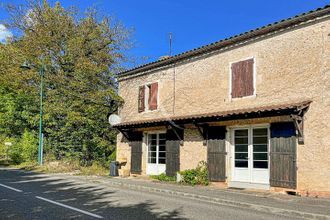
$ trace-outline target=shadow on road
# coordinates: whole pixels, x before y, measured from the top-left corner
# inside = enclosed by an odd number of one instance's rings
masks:
[[[6,218],[18,219],[25,218],[27,213],[33,219],[45,216],[52,220],[52,214],[60,219],[69,218],[86,218],[86,215],[76,212],[67,210],[62,213],[56,210],[65,209],[51,204],[46,204],[42,201],[36,201],[35,196],[41,196],[51,200],[75,207],[102,216],[106,219],[108,218],[115,219],[185,219],[182,215],[182,207],[176,208],[172,210],[165,210],[153,201],[143,198],[143,194],[139,192],[132,192],[132,195],[115,189],[109,189],[97,183],[80,183],[74,180],[67,179],[30,172],[25,172],[18,170],[12,170],[2,169],[0,172],[0,183],[23,190],[24,193],[8,192],[7,194],[3,194],[4,189],[0,189],[0,213],[1,219]],[[130,200],[130,196],[134,196],[134,199]]]

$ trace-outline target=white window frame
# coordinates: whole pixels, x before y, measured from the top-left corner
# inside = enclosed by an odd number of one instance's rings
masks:
[[[156,143],[157,141],[156,150],[156,163],[151,163],[154,164],[158,165],[159,163],[159,135],[162,134],[166,134],[166,131],[160,130],[162,131],[153,131],[144,133],[146,134],[146,162],[150,164],[149,161],[149,135],[154,134],[158,135],[157,136],[157,140]],[[165,159],[165,165],[167,161],[166,160],[166,156]],[[165,151],[165,156],[166,154],[166,149]],[[162,150],[161,152],[163,152]]]
[[[243,58],[239,60],[234,61],[229,63],[229,91],[228,95],[229,97],[229,101],[242,100],[240,99],[251,98],[256,98],[257,91],[256,86],[256,57],[254,56],[250,57]],[[233,98],[232,95],[232,65],[238,62],[248,60],[250,59],[253,59],[253,86],[254,92],[253,90],[253,95],[240,97]]]

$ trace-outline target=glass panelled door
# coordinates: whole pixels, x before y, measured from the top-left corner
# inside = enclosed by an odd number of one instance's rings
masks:
[[[233,132],[233,180],[235,181],[257,183],[261,183],[268,184],[269,182],[268,143],[269,140],[268,135],[268,127],[254,127],[250,126],[250,127],[238,129],[234,129]]]
[[[148,154],[146,155],[148,156],[147,161],[147,174],[150,175],[158,175],[165,172],[166,168],[166,134],[164,133],[153,133],[147,135]]]

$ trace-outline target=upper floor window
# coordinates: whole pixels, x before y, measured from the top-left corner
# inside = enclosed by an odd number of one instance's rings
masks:
[[[234,98],[238,98],[242,97],[251,96],[255,94],[254,77],[254,59],[252,58],[250,59],[249,59],[237,62],[231,64],[231,97]]]
[[[147,84],[139,87],[138,106],[138,112],[141,112],[149,110],[157,110],[158,106],[158,82],[154,82],[156,83]]]

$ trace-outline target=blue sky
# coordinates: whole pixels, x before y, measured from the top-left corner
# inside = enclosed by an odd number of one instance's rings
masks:
[[[227,1],[215,0],[138,0],[96,0],[92,1],[82,0],[62,0],[60,1],[65,7],[74,5],[79,7],[82,12],[89,6],[93,6],[97,8],[104,14],[113,15],[129,28],[134,28],[134,32],[133,39],[136,43],[135,48],[131,49],[128,54],[137,57],[148,57],[148,61],[153,61],[164,55],[169,54],[169,33],[173,32],[173,54],[177,54],[209,43],[277,21],[330,4],[330,1],[318,0],[274,0],[270,1],[252,0],[248,1],[244,0]],[[1,3],[19,3],[23,1],[19,0],[0,0]],[[0,20],[6,18],[6,13],[0,8]]]

